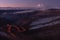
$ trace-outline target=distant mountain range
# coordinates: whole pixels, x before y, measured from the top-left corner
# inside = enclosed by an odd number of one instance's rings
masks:
[[[26,7],[0,7],[0,10],[16,10],[27,9],[34,9],[36,8]]]

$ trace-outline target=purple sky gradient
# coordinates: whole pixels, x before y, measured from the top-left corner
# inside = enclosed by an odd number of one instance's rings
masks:
[[[48,8],[60,8],[60,0],[0,0],[0,7],[37,7],[38,3],[39,4],[43,5],[43,7]]]

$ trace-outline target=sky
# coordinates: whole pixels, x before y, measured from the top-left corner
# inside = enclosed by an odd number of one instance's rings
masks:
[[[47,8],[60,8],[60,0],[0,0],[0,7],[34,7]]]

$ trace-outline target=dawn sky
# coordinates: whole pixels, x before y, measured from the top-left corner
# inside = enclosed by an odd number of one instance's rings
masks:
[[[51,8],[60,8],[60,0],[0,0],[0,7],[38,7]]]

